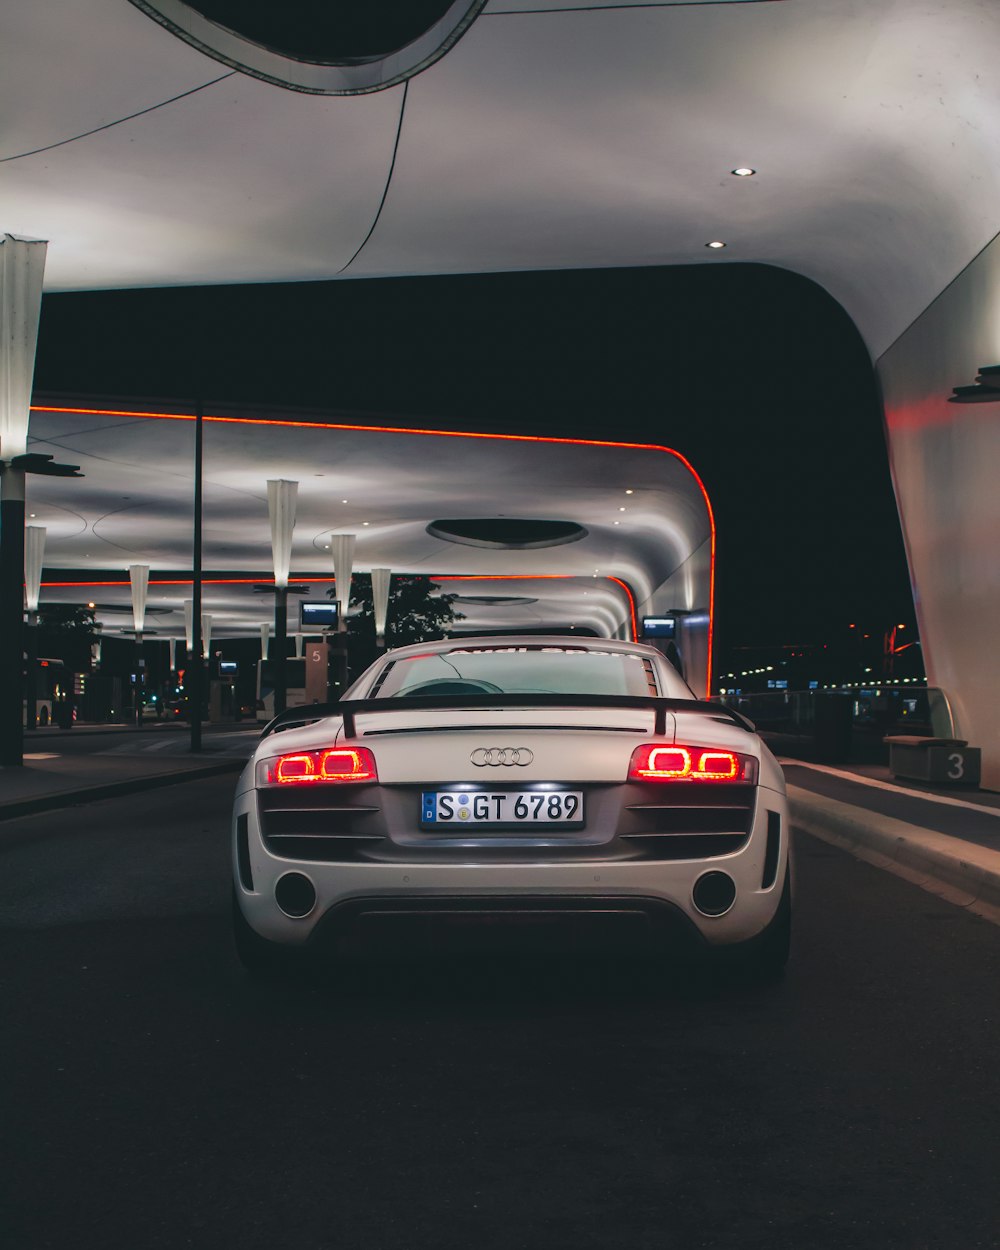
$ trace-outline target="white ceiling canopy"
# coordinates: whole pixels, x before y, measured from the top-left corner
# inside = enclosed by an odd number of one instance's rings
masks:
[[[784,267],[815,280],[846,307],[875,356],[883,351],[997,232],[1000,215],[1000,102],[995,71],[1000,5],[974,0],[762,0],[709,3],[604,3],[592,0],[491,0],[445,54],[401,85],[350,97],[305,94],[262,81],[185,42],[127,0],[7,0],[0,17],[2,148],[0,152],[0,230],[50,241],[47,289],[60,290],[521,270],[753,261]]]
[[[425,574],[459,597],[460,630],[576,628],[603,636],[633,636],[640,611],[705,612],[711,606],[714,535],[710,506],[700,480],[685,459],[669,449],[539,438],[376,429],[297,419],[294,413],[215,411],[205,416],[204,607],[212,613],[215,637],[254,636],[271,611],[271,598],[254,593],[254,585],[273,581],[267,482],[298,482],[289,582],[322,599],[333,584],[332,535],[354,534],[354,572],[385,566],[395,573]],[[47,530],[42,601],[93,602],[108,632],[130,624],[129,565],[150,565],[146,628],[167,637],[183,632],[183,603],[191,594],[193,420],[190,413],[103,411],[81,402],[75,409],[33,408],[29,450],[78,462],[85,476],[71,482],[31,478],[27,506],[29,521]],[[448,536],[449,528],[477,527],[475,543]],[[557,524],[580,529],[569,542],[550,531]]]

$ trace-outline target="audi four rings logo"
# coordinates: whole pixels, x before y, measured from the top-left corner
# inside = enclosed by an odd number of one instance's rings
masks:
[[[479,748],[471,754],[470,759],[472,764],[479,767],[488,766],[526,766],[533,761],[533,753],[530,749],[523,747],[492,747],[488,748]]]

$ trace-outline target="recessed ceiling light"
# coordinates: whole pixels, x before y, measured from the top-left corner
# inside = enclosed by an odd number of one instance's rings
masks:
[[[755,175],[757,171],[755,169],[748,167],[737,167],[730,172],[737,177],[747,177]]]
[[[29,515],[32,519],[36,517],[36,514],[34,513],[29,514]]]
[[[613,522],[613,525],[617,526],[621,524],[621,522],[617,520]]]
[[[626,507],[624,506],[620,506],[618,511],[622,512],[626,511]]]
[[[370,525],[370,522],[366,521],[361,524],[365,527],[366,527]]]
[[[625,490],[625,494],[627,495],[631,495],[634,493],[633,489],[629,488]]]
[[[348,503],[348,500],[343,498],[341,502],[344,504]]]
[[[726,246],[726,242],[715,240],[704,244],[707,248],[715,250],[725,248]]]

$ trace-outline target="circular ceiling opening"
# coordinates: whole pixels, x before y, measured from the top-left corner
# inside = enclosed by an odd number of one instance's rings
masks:
[[[352,95],[381,90],[407,80],[445,55],[475,20],[487,0],[387,0],[290,0],[278,5],[272,0],[129,0],[133,5],[201,52],[241,72],[293,90],[320,95]]]
[[[333,5],[327,0],[287,0],[277,5],[271,0],[186,0],[189,5],[208,19],[268,49],[299,60],[332,64],[375,59],[397,51],[422,35],[446,15],[454,0],[409,0],[402,6],[395,0],[341,0]]]
[[[478,547],[498,549],[526,549],[558,546],[578,541],[587,536],[587,530],[577,523],[566,521],[508,518],[482,518],[478,519],[442,519],[431,522],[427,527],[428,534],[445,541]]]

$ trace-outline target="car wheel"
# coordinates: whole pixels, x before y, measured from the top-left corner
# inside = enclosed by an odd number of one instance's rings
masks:
[[[301,952],[290,950],[278,943],[271,942],[257,934],[247,922],[239,905],[234,887],[232,895],[232,918],[234,942],[238,958],[251,977],[256,980],[285,979],[303,971],[306,965],[306,958]]]
[[[786,868],[785,878],[777,911],[765,929],[750,941],[717,951],[717,963],[720,968],[735,973],[742,979],[759,984],[773,983],[782,979],[790,954],[792,908],[790,870]]]

